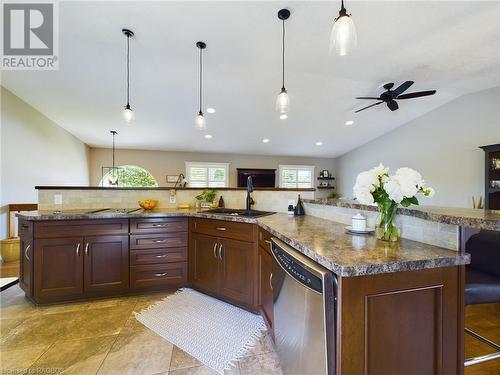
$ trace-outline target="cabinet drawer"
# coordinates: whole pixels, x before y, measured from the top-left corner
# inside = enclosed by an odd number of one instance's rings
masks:
[[[36,223],[34,227],[34,233],[36,238],[52,238],[78,236],[99,235],[128,234],[128,230],[129,226],[128,219],[98,219],[94,220],[69,220],[47,221]]]
[[[149,249],[177,247],[188,247],[188,236],[187,231],[183,233],[163,234],[152,234],[130,235],[130,249],[134,249],[138,250],[143,249]]]
[[[188,220],[184,218],[142,218],[137,219],[130,219],[130,233],[134,234],[151,233],[160,233],[183,232],[188,232]]]
[[[19,219],[18,224],[18,228],[19,236],[32,237],[33,231],[33,222],[21,219]]]
[[[259,236],[258,234],[259,240],[259,245],[266,250],[267,250],[268,253],[271,254],[271,249],[270,249],[272,234],[267,231],[261,228],[259,228],[258,230],[259,232]]]
[[[186,247],[182,248],[167,248],[163,249],[143,250],[130,250],[130,265],[157,264],[163,263],[180,262],[187,260],[187,248]]]
[[[187,262],[180,262],[176,263],[148,265],[130,266],[130,282],[131,288],[143,288],[163,286],[168,287],[178,287],[184,285],[187,281]]]
[[[201,219],[195,218],[192,223],[192,228],[193,232],[219,237],[235,239],[249,242],[253,242],[255,225],[251,224],[212,219]]]

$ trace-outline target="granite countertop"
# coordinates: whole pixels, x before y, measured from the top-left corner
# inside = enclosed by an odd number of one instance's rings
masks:
[[[430,206],[413,206],[410,208],[399,207],[397,213],[401,215],[411,216],[426,220],[443,223],[489,230],[500,230],[500,210],[490,210],[446,207]],[[321,199],[304,199],[304,202],[314,204],[333,206],[371,211],[378,211],[378,207],[374,206],[364,205],[352,200],[319,198]]]
[[[471,261],[469,255],[450,250],[405,239],[401,239],[397,242],[391,243],[380,241],[373,236],[354,236],[346,233],[344,224],[307,215],[299,217],[290,216],[280,213],[258,218],[246,218],[216,214],[193,209],[160,209],[148,211],[140,210],[131,213],[105,212],[89,213],[89,210],[76,210],[57,213],[50,211],[36,211],[17,215],[22,218],[34,221],[57,220],[98,219],[152,217],[175,217],[179,216],[208,218],[250,223],[255,223],[275,236],[333,272],[343,277],[376,274],[401,271],[407,271],[467,264]]]

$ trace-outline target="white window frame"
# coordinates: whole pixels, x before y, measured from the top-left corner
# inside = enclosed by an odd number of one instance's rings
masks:
[[[311,173],[311,183],[310,188],[314,188],[315,170],[315,166],[313,165],[279,165],[279,187],[283,189],[282,172],[284,169],[301,170],[309,170]],[[295,188],[298,188],[298,182],[297,185]]]
[[[225,176],[224,187],[229,187],[229,167],[230,163],[210,162],[200,162],[186,161],[185,164],[185,177],[188,182],[188,187],[190,187],[190,168],[195,167],[207,168],[207,181],[207,186],[199,188],[212,188],[216,189],[219,187],[214,187],[208,186],[209,183],[208,178],[208,167],[217,168],[223,168],[225,171]]]

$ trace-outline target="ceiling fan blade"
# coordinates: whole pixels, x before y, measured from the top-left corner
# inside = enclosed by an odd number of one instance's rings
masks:
[[[364,99],[373,100],[371,99],[376,100],[382,100],[378,97],[357,97],[354,99]]]
[[[397,97],[398,96],[408,89],[408,88],[414,84],[414,81],[406,81],[398,87],[393,91],[393,97]]]
[[[394,111],[398,109],[399,107],[396,101],[394,100],[390,100],[392,101],[387,102],[387,105],[391,111]]]
[[[355,111],[355,113],[357,113],[364,110],[369,108],[383,103],[383,101],[381,101],[376,103],[375,103],[368,106],[367,106]]]
[[[398,99],[407,99],[425,96],[434,95],[436,92],[436,90],[429,90],[427,91],[415,92],[401,95],[396,98]]]

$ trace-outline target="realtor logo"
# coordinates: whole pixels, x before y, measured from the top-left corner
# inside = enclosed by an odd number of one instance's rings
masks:
[[[55,53],[57,48],[56,31],[56,4],[44,2],[30,3],[17,2],[13,3],[4,3],[2,8],[3,14],[3,46],[2,69],[9,70],[47,70],[58,69],[58,59]]]

